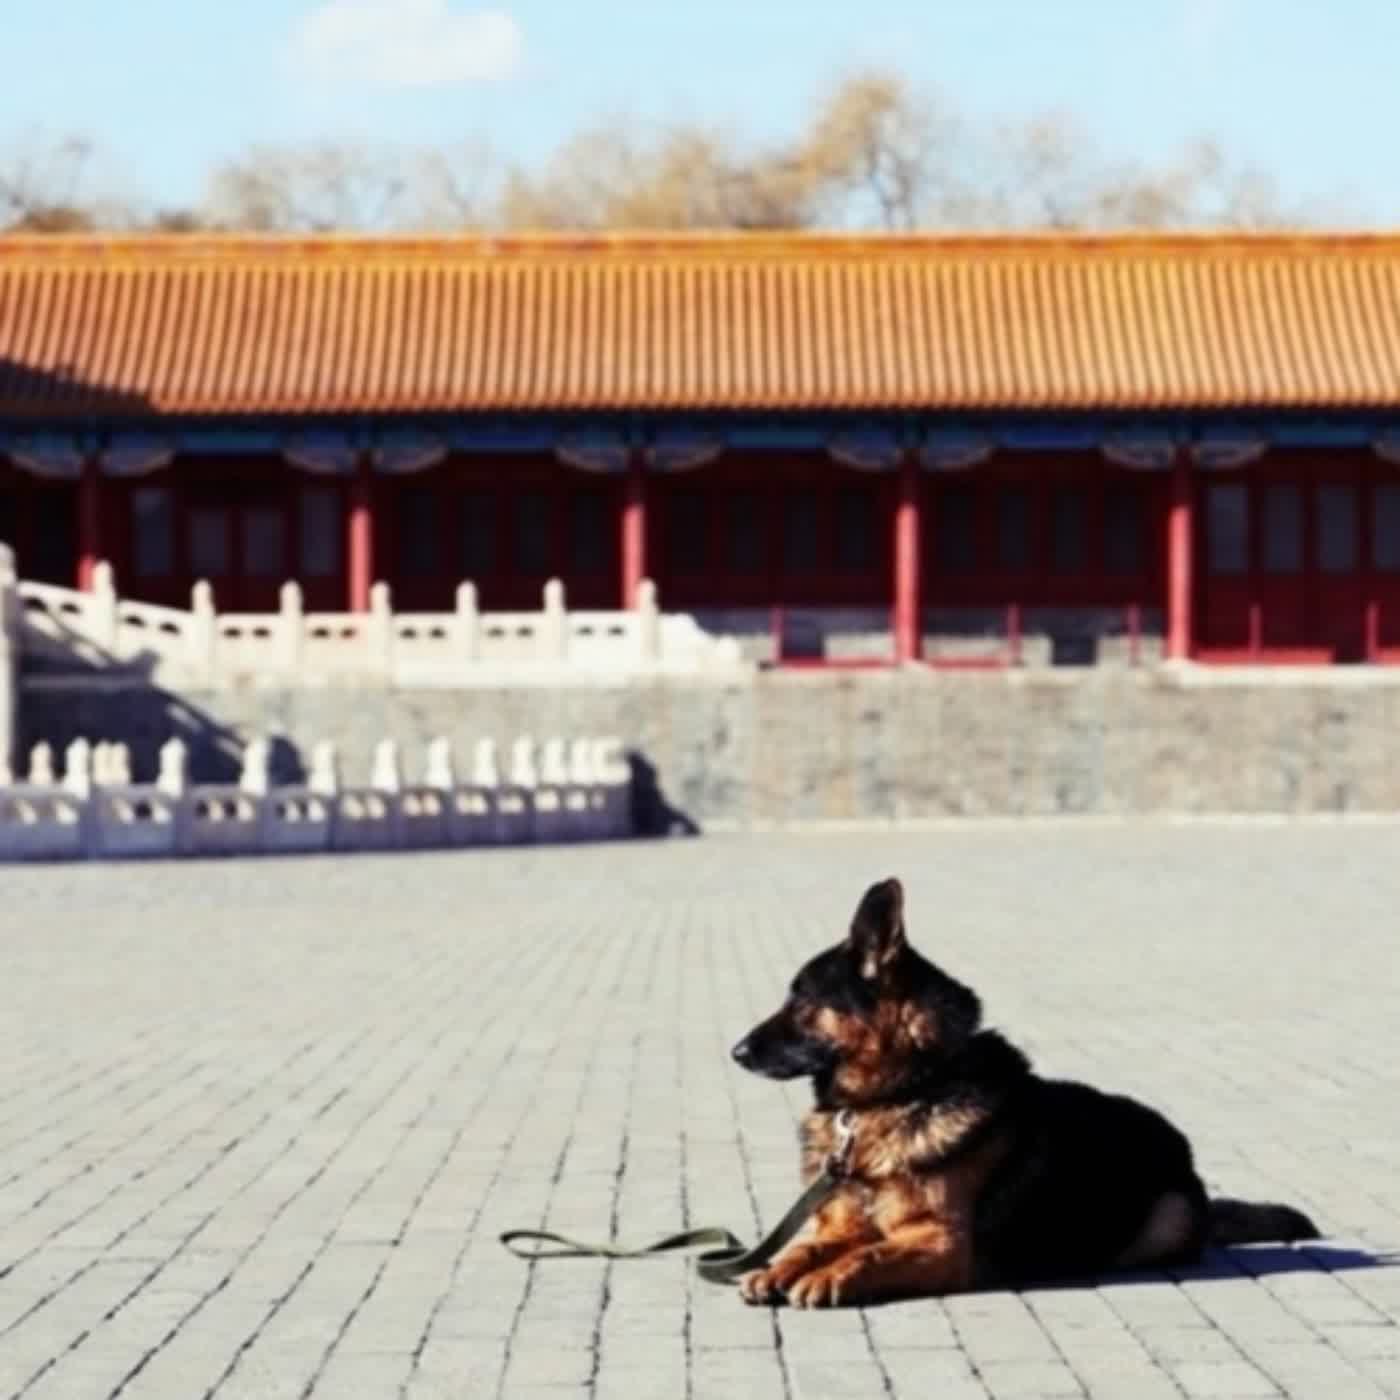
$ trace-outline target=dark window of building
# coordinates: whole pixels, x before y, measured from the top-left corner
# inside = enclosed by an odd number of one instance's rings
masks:
[[[403,577],[420,578],[433,576],[439,572],[439,525],[440,517],[437,494],[428,487],[408,486],[400,490],[398,498],[398,568]]]
[[[131,520],[134,575],[141,579],[164,578],[174,573],[174,513],[172,492],[164,487],[135,488],[131,497]]]
[[[188,537],[191,573],[199,580],[211,580],[226,576],[230,570],[229,511],[223,506],[196,506],[189,512]]]
[[[1355,487],[1344,485],[1324,485],[1317,488],[1316,542],[1319,567],[1324,574],[1337,575],[1354,573],[1358,565],[1358,494]]]
[[[571,504],[571,568],[576,574],[596,576],[608,570],[610,515],[607,495],[600,491],[581,491],[574,494]]]
[[[1208,546],[1207,566],[1209,574],[1223,576],[1244,574],[1248,570],[1249,550],[1249,516],[1247,487],[1237,484],[1213,484],[1208,489],[1206,498]]]
[[[1372,553],[1373,565],[1377,570],[1388,573],[1400,573],[1400,485],[1386,484],[1375,487]]]
[[[763,572],[765,561],[764,537],[765,533],[761,498],[757,492],[741,489],[730,494],[728,505],[729,526],[726,551],[728,568],[735,573],[751,577]]]
[[[516,565],[522,574],[540,577],[549,574],[552,564],[550,499],[545,493],[538,491],[525,491],[517,497],[516,532]]]
[[[670,494],[666,508],[666,551],[669,570],[680,576],[694,576],[704,573],[708,564],[709,496],[700,490],[688,487],[676,490]]]
[[[307,487],[302,489],[300,497],[300,572],[308,579],[324,579],[338,577],[342,566],[342,552],[345,529],[340,492],[332,487]]]
[[[791,574],[810,574],[817,570],[819,562],[819,513],[816,493],[809,490],[788,492],[783,499],[783,561],[784,571]]]
[[[841,489],[836,498],[836,565],[839,572],[845,574],[868,574],[876,567],[879,555],[877,547],[877,507],[875,489],[869,486],[854,486]]]
[[[1024,488],[1015,487],[1002,489],[998,495],[998,562],[1003,571],[1013,573],[1029,571],[1031,564],[1031,513],[1029,492]]]
[[[976,521],[974,488],[966,484],[945,488],[935,499],[935,566],[947,573],[968,573],[974,570],[977,560]]]
[[[1052,499],[1051,522],[1051,567],[1053,572],[1060,574],[1078,574],[1084,572],[1087,561],[1087,500],[1084,490],[1061,487],[1053,492]]]
[[[71,586],[75,579],[77,554],[76,505],[73,495],[68,491],[40,489],[32,497],[34,515],[32,525],[33,575],[41,581]]]
[[[496,503],[493,495],[484,491],[471,491],[462,496],[460,541],[461,549],[460,567],[464,579],[474,581],[494,573],[496,569]]]
[[[1104,561],[1106,573],[1113,576],[1133,576],[1141,574],[1145,567],[1143,495],[1140,488],[1126,485],[1111,487],[1104,498]]]
[[[262,579],[285,579],[287,575],[285,525],[284,514],[280,508],[272,506],[255,506],[243,510],[241,523],[243,571],[247,577]]]
[[[1273,484],[1265,487],[1263,498],[1262,568],[1268,574],[1292,574],[1301,571],[1303,562],[1303,527],[1301,490],[1296,486],[1288,484]]]

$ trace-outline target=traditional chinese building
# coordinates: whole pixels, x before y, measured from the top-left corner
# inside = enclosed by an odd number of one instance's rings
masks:
[[[0,239],[0,536],[15,545],[24,576],[85,586],[98,560],[113,562],[125,596],[186,607],[194,582],[211,581],[220,609],[270,609],[285,578],[300,580],[308,608],[361,610],[381,578],[401,610],[448,610],[459,580],[475,580],[483,609],[537,607],[544,581],[560,577],[574,607],[630,607],[643,577],[656,580],[665,609],[692,611],[712,630],[763,637],[776,629],[784,655],[869,660],[954,659],[957,639],[1047,635],[1065,657],[1110,638],[1196,659],[1384,661],[1400,654],[1400,236],[1060,236],[887,238],[708,236],[443,240],[44,237]]]

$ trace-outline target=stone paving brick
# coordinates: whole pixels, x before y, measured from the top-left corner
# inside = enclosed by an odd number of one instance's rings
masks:
[[[912,1400],[929,1396],[952,1397],[956,1400],[986,1400],[990,1393],[964,1355],[956,1350],[936,1350],[922,1351],[906,1350],[886,1353],[881,1356],[881,1363],[895,1394],[903,1400]]]
[[[1189,1397],[1225,1397],[1236,1398],[1277,1396],[1281,1393],[1266,1375],[1247,1363],[1232,1361],[1215,1362],[1187,1362],[1170,1367],[1172,1377]]]
[[[864,1400],[868,1397],[881,1395],[885,1389],[884,1376],[872,1357],[863,1362],[830,1360],[820,1361],[798,1359],[788,1361],[793,1400]]]
[[[979,1367],[979,1378],[997,1400],[1015,1400],[1028,1396],[1083,1396],[1084,1389],[1069,1367],[1058,1361],[987,1362]]]
[[[207,865],[5,869],[0,927],[0,1400],[223,1400],[250,1395],[442,1400],[884,1397],[981,1400],[1002,1395],[1400,1397],[1400,1031],[1394,1016],[1400,973],[1389,942],[1400,885],[1393,827],[1140,824],[952,826],[935,831],[724,837],[662,845]],[[982,993],[989,1019],[1028,1048],[1046,1073],[1081,1076],[1161,1106],[1191,1135],[1212,1190],[1294,1202],[1316,1214],[1329,1237],[1315,1245],[1214,1253],[1198,1268],[1047,1289],[818,1314],[750,1310],[678,1261],[521,1263],[498,1247],[500,1229],[533,1225],[640,1241],[690,1225],[724,1223],[750,1239],[792,1202],[803,1087],[762,1082],[731,1067],[727,1047],[775,1004],[800,961],[840,934],[864,885],[890,872],[906,878],[914,940]]]

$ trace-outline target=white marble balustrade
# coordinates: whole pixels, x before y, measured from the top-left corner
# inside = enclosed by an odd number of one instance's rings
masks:
[[[187,748],[178,738],[166,742],[150,780],[135,780],[126,746],[80,738],[67,745],[60,770],[50,745],[35,745],[23,780],[0,784],[0,861],[381,851],[607,840],[633,835],[631,767],[620,739],[553,736],[541,745],[524,735],[512,743],[504,773],[494,740],[478,740],[466,779],[447,738],[430,742],[415,773],[407,772],[401,747],[388,738],[375,745],[368,784],[349,787],[341,782],[339,756],[330,742],[315,744],[304,783],[290,787],[273,783],[270,742],[256,737],[244,748],[240,776],[234,784],[191,784]]]
[[[346,681],[447,688],[480,684],[554,684],[665,673],[730,675],[747,668],[734,641],[706,634],[689,614],[662,615],[654,584],[643,583],[637,610],[569,612],[561,582],[547,582],[539,612],[482,613],[472,584],[460,585],[454,611],[437,614],[395,613],[387,583],[375,584],[366,613],[307,613],[298,583],[284,583],[277,612],[255,614],[221,613],[208,583],[196,584],[188,612],[120,598],[111,566],[97,565],[90,593],[12,578],[4,585],[10,610],[0,661],[33,660],[46,670],[104,673],[114,669],[139,670],[155,683],[215,690],[256,680],[315,685]]]

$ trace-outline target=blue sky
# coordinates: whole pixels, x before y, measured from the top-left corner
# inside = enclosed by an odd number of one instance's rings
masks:
[[[1234,157],[1267,168],[1290,199],[1319,202],[1346,222],[1400,224],[1400,5],[1393,0],[1014,0],[503,0],[499,6],[437,0],[7,0],[5,81],[0,86],[0,154],[33,133],[93,135],[107,154],[107,178],[167,206],[196,201],[208,166],[257,142],[347,138],[392,144],[445,144],[482,135],[507,158],[532,161],[599,114],[715,119],[760,138],[794,131],[815,90],[856,64],[894,65],[973,115],[1010,118],[1053,107],[1071,108],[1110,156],[1155,161],[1197,135],[1216,135]]]

